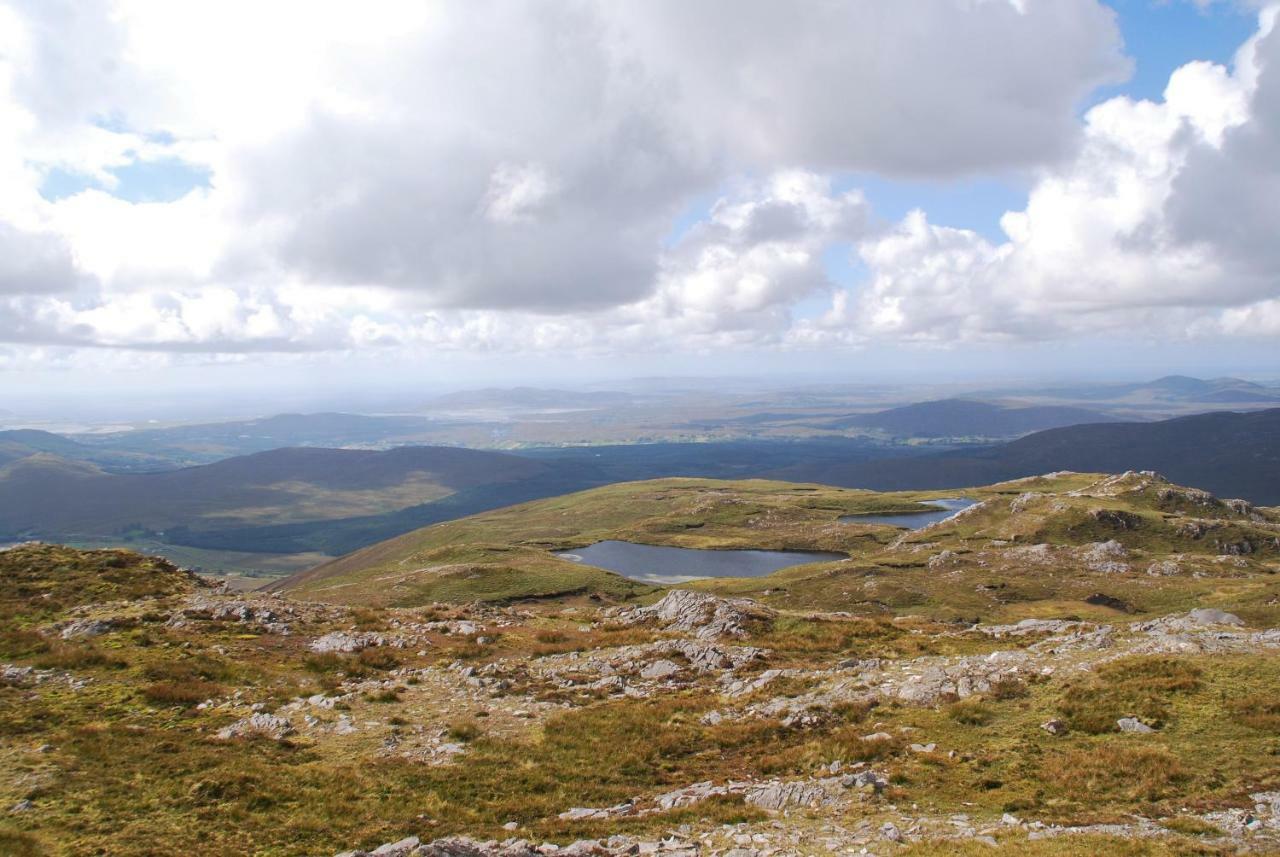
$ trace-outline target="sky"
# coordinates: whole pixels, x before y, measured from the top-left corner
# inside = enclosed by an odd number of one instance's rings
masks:
[[[716,373],[858,378],[1128,377],[1176,372],[1280,379],[1280,5],[1226,0],[856,0],[784,4],[763,0],[486,0],[364,3],[147,0],[0,0],[0,388],[12,395],[114,395],[422,388]]]

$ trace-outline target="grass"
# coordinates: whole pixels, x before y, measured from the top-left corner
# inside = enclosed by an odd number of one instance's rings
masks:
[[[5,583],[0,589],[0,622],[25,623],[57,619],[74,607],[111,601],[125,601],[145,597],[163,597],[192,591],[202,585],[195,576],[180,571],[166,560],[122,550],[98,550],[84,552],[58,545],[31,544],[0,551],[0,579]]]
[[[1155,729],[1163,726],[1171,716],[1173,696],[1198,690],[1200,686],[1200,669],[1184,661],[1169,657],[1132,657],[1104,664],[1090,677],[1070,683],[1062,692],[1058,711],[1071,729],[1093,734],[1118,731],[1117,720],[1134,716]]]
[[[656,598],[659,591],[550,557],[548,550],[605,532],[704,547],[842,545],[855,560],[793,569],[763,580],[716,582],[715,587],[763,596],[783,611],[739,642],[771,651],[742,674],[770,668],[836,669],[843,660],[977,654],[1029,645],[1036,637],[997,640],[968,629],[967,620],[1034,616],[1115,616],[1081,599],[1103,588],[1149,612],[1212,604],[1263,624],[1280,589],[1265,557],[1211,566],[1206,577],[1092,576],[1066,558],[1044,567],[1007,559],[988,544],[999,535],[1028,545],[1059,527],[1066,546],[1092,499],[1071,497],[1066,513],[1031,504],[1025,514],[990,508],[927,535],[934,547],[892,547],[895,531],[830,523],[859,504],[912,502],[922,495],[886,496],[765,483],[664,480],[608,490],[597,515],[579,494],[433,528],[421,553],[390,553],[360,571],[299,581],[306,595],[359,602],[355,610],[299,616],[288,636],[255,633],[232,622],[166,623],[179,598],[199,584],[171,567],[122,554],[33,547],[0,582],[0,659],[26,665],[48,664],[60,675],[40,685],[0,687],[0,807],[29,798],[35,809],[3,818],[0,853],[110,853],[311,854],[370,847],[411,834],[506,838],[502,825],[515,820],[527,838],[561,842],[628,831],[655,838],[677,826],[763,821],[765,815],[732,797],[673,812],[605,822],[568,822],[556,816],[573,806],[608,806],[706,780],[813,776],[834,760],[866,763],[892,781],[882,797],[866,796],[855,812],[872,819],[892,805],[944,818],[957,812],[993,822],[1002,812],[1058,823],[1126,822],[1135,814],[1167,820],[1169,840],[1136,842],[1094,837],[1030,841],[1016,831],[1000,832],[1000,845],[913,842],[902,854],[1016,853],[1040,855],[1213,853],[1193,813],[1249,803],[1249,793],[1280,788],[1280,659],[1271,654],[1125,657],[1077,674],[999,682],[984,694],[924,709],[889,701],[851,701],[794,728],[768,717],[703,723],[710,710],[806,693],[814,677],[787,678],[731,703],[710,684],[640,700],[542,687],[518,668],[530,658],[661,640],[665,631],[593,624],[594,607]],[[307,650],[309,639],[351,625],[393,635],[406,624],[469,615],[465,608],[414,606],[443,597],[525,602],[484,633],[491,641],[432,634],[430,646],[319,655]],[[361,728],[347,736],[303,729],[285,741],[220,742],[211,737],[257,702],[275,707],[358,679],[370,681],[338,706]],[[515,665],[511,687],[435,698],[437,678],[416,669],[454,663]],[[385,739],[442,732],[467,748],[454,764],[426,765],[384,750]],[[1154,556],[1170,531],[1146,496],[1107,500],[1145,516],[1129,549],[1142,562]],[[93,640],[60,640],[49,625],[102,600],[117,603],[80,612],[129,618]],[[569,704],[526,719],[510,714],[526,693]],[[1115,720],[1134,715],[1160,728],[1154,735],[1116,735]],[[237,695],[239,708],[196,711],[198,701]],[[954,564],[930,569],[927,559],[945,544],[958,556]],[[1026,489],[1023,484],[983,489],[984,495],[1007,501]],[[1054,716],[1069,722],[1068,734],[1051,737],[1039,726]],[[913,743],[937,744],[934,752],[911,751]]]
[[[281,586],[298,597],[339,603],[411,606],[440,601],[517,601],[588,596],[614,602],[649,597],[656,589],[601,570],[555,558],[551,553],[609,539],[704,549],[750,548],[836,551],[849,554],[851,561],[814,563],[788,568],[763,578],[698,580],[688,586],[727,595],[746,595],[787,610],[840,610],[861,615],[922,615],[941,621],[1008,621],[1052,615],[1109,621],[1121,618],[1108,599],[1133,606],[1134,615],[1162,615],[1199,606],[1222,606],[1260,624],[1280,621],[1280,550],[1270,547],[1274,534],[1244,519],[1228,519],[1213,537],[1192,537],[1183,528],[1189,514],[1151,488],[1094,496],[1086,493],[1100,475],[1072,474],[948,492],[990,501],[985,507],[917,534],[881,526],[835,523],[845,513],[912,509],[940,492],[872,492],[755,480],[668,479],[621,484],[529,503],[428,527],[370,547],[289,579]],[[1067,552],[1051,565],[1037,566],[989,548],[993,539],[1019,546],[1047,542],[1064,548],[1117,538],[1130,552],[1131,573],[1103,575],[1089,572]],[[1259,547],[1242,569],[1214,562],[1218,538],[1253,540]],[[1178,553],[1187,572],[1157,579],[1143,573],[1146,566],[1172,553]],[[929,557],[946,548],[956,557],[943,574],[928,565]],[[1044,499],[1009,505],[1029,489],[1047,492]],[[815,647],[839,645],[830,638],[812,641]]]

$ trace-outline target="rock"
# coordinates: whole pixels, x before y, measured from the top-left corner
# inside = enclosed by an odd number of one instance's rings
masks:
[[[953,551],[945,549],[929,558],[927,567],[934,570],[944,567],[957,559],[958,555]]]
[[[113,630],[114,622],[110,620],[82,619],[77,619],[64,626],[59,635],[64,640],[99,636]]]
[[[1153,733],[1155,731],[1152,727],[1133,717],[1120,718],[1117,722],[1117,726],[1121,731],[1126,733],[1143,734]]]
[[[418,836],[410,836],[396,842],[382,845],[370,852],[370,857],[406,857],[421,845]]]
[[[936,743],[931,742],[927,744],[914,743],[910,745],[911,752],[922,753],[933,753],[937,747]]]
[[[1079,549],[1080,558],[1090,570],[1103,573],[1123,573],[1130,570],[1130,566],[1122,560],[1128,557],[1128,552],[1120,542],[1113,540],[1103,542],[1092,543]]]
[[[664,627],[691,633],[700,639],[715,639],[726,636],[744,636],[750,623],[770,620],[776,613],[748,599],[727,599],[689,590],[673,590],[653,605],[621,612],[616,616],[625,624],[637,624],[654,622]]]
[[[897,843],[903,841],[903,836],[899,829],[891,822],[885,822],[880,829],[880,833],[881,837],[889,841]]]
[[[242,719],[231,725],[224,728],[217,733],[218,738],[224,740],[243,737],[264,737],[276,740],[280,740],[294,732],[292,725],[287,719],[266,713],[256,713],[249,717]]]
[[[1220,625],[1243,626],[1244,622],[1238,616],[1218,609],[1208,608],[1198,608],[1189,612],[1188,618],[1197,625]]]
[[[17,686],[24,685],[33,680],[34,668],[27,666],[20,666],[12,664],[4,664],[0,666],[0,685]]]
[[[629,801],[609,808],[588,808],[582,807],[572,808],[558,815],[558,819],[571,821],[592,820],[601,820],[616,817],[630,815],[635,813],[635,806],[633,802]]]
[[[840,782],[845,788],[869,789],[877,793],[882,791],[888,786],[888,779],[882,774],[872,771],[860,771],[860,772],[842,777]]]
[[[825,781],[803,781],[764,783],[748,792],[745,798],[747,803],[769,811],[778,811],[791,806],[810,807],[830,803],[832,799],[825,785]]]
[[[1066,734],[1068,728],[1064,721],[1057,719],[1052,719],[1042,724],[1040,728],[1051,735],[1058,736]]]
[[[32,809],[34,805],[30,799],[24,799],[19,801],[10,807],[10,813],[20,813],[28,811]]]
[[[332,632],[315,639],[308,648],[314,653],[351,653],[360,651],[364,649],[385,644],[385,639],[381,635],[370,633],[358,633]]]
[[[661,659],[649,664],[641,671],[640,675],[644,678],[654,680],[662,680],[670,678],[681,672],[681,667],[677,664],[669,660]]]
[[[712,781],[705,781],[659,795],[654,800],[654,804],[659,810],[664,811],[693,805],[715,796],[725,795],[735,790],[742,790],[734,784],[719,786],[714,785]]]

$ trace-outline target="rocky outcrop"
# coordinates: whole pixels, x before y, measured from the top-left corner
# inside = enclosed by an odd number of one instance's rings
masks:
[[[217,737],[222,740],[229,740],[237,738],[262,737],[274,740],[281,740],[294,732],[293,727],[290,721],[281,717],[265,713],[256,713],[224,728],[217,733]]]
[[[653,605],[618,612],[613,618],[626,625],[655,624],[666,629],[686,632],[704,640],[746,636],[751,625],[767,622],[773,618],[775,612],[748,599],[727,599],[689,590],[673,590]]]
[[[368,648],[385,645],[386,641],[382,635],[370,633],[331,632],[316,639],[308,646],[311,651],[317,653],[353,653]]]
[[[1124,573],[1130,571],[1130,565],[1123,560],[1128,558],[1129,552],[1120,542],[1113,540],[1098,542],[1086,545],[1079,549],[1079,558],[1089,570],[1101,573],[1112,574]]]

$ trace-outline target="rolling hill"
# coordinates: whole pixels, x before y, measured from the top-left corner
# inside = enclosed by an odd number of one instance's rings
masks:
[[[530,479],[547,471],[547,465],[506,454],[446,447],[404,447],[386,451],[287,448],[227,459],[213,464],[155,473],[111,474],[91,464],[40,452],[0,466],[0,533],[12,536],[112,535],[127,529],[211,528],[319,521],[387,513],[447,498],[456,492]]]
[[[974,450],[960,450],[905,459],[871,460],[818,468],[803,464],[780,469],[772,477],[799,480],[820,480],[831,484],[887,490],[933,489],[992,483],[1052,471],[1120,472],[1127,470],[1154,470],[1179,483],[1196,485],[1223,496],[1239,497],[1261,504],[1280,504],[1280,408],[1246,413],[1216,412],[1147,423],[1121,423],[1080,425],[1038,432],[1005,444]]]
[[[136,454],[149,456],[162,462],[162,466],[149,468],[153,470],[208,463],[235,456],[289,447],[315,447],[330,448],[378,446],[382,447],[426,443],[428,430],[436,423],[421,416],[376,416],[331,412],[300,414],[280,414],[259,419],[172,426],[124,432],[81,435],[72,438],[79,446],[79,451],[65,456],[97,461],[106,455]]]
[[[846,429],[857,427],[875,429],[895,437],[908,438],[956,438],[967,437],[1000,438],[1014,437],[1048,429],[1090,423],[1116,422],[1117,418],[1097,411],[1078,407],[1045,405],[1033,406],[1006,406],[990,402],[962,399],[947,399],[917,403],[870,414],[861,414],[841,418],[822,424],[828,428]]]

